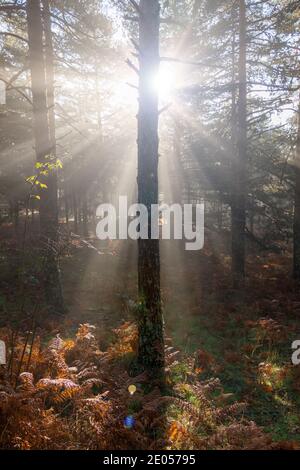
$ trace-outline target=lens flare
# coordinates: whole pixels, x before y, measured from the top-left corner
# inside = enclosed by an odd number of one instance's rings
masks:
[[[127,416],[124,420],[124,427],[127,429],[132,429],[134,427],[135,421],[133,416]]]
[[[138,388],[134,385],[130,385],[128,388],[128,390],[130,394],[130,395],[134,395],[136,393],[137,389]]]

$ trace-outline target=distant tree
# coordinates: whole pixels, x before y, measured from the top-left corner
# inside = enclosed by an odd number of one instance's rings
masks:
[[[35,148],[37,165],[42,165],[44,173],[41,184],[43,189],[40,193],[40,219],[41,241],[45,258],[44,281],[46,301],[58,314],[64,311],[62,292],[57,257],[56,253],[58,237],[57,179],[55,168],[56,163],[55,152],[55,135],[53,119],[53,71],[52,57],[49,48],[49,43],[51,35],[51,29],[49,23],[46,24],[46,32],[43,28],[42,13],[40,0],[27,0],[27,16],[30,70],[31,74],[31,84],[33,107]],[[46,59],[44,53],[44,35],[45,31],[47,39]],[[47,15],[45,20],[49,21]]]
[[[246,31],[246,7],[245,0],[239,0],[239,54],[238,77],[238,88],[239,92],[238,96],[237,127],[237,155],[233,165],[234,179],[234,187],[232,205],[232,269],[234,280],[238,282],[245,276],[245,238],[246,216],[246,202],[245,198],[247,181],[246,177],[247,159],[247,84],[246,61],[246,46],[247,42]]]
[[[295,177],[295,198],[294,219],[293,242],[294,242],[293,273],[295,279],[300,280],[300,101],[299,103],[298,116],[297,123],[298,129],[297,127],[296,149],[295,148],[296,156],[294,165]]]

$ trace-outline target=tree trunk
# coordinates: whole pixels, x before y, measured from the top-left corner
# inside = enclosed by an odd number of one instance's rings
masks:
[[[182,137],[183,131],[178,116],[174,116],[174,126],[173,147],[174,157],[171,162],[173,166],[172,170],[173,170],[175,177],[174,185],[173,186],[172,202],[181,204],[183,200],[183,187],[184,171],[182,167],[181,155],[182,151]]]
[[[69,196],[65,185],[64,194],[65,212],[65,221],[68,232],[69,230]]]
[[[83,235],[83,231],[82,216],[82,202],[81,191],[78,195],[77,200],[77,217],[79,229],[79,233],[82,235]]]
[[[78,234],[78,210],[77,199],[76,194],[74,189],[72,189],[72,198],[73,206],[74,224],[74,230],[75,234]]]
[[[42,0],[43,10],[43,18],[45,41],[45,61],[46,83],[46,91],[48,112],[49,126],[49,130],[51,146],[51,155],[56,158],[56,147],[55,124],[55,112],[54,108],[55,104],[54,81],[54,56],[52,36],[51,21],[51,15],[50,11],[49,0]],[[57,177],[56,172],[53,172],[56,185],[57,187]]]
[[[15,200],[14,205],[13,212],[15,235],[16,233],[16,238],[18,238],[19,228],[19,201],[17,200]]]
[[[138,133],[138,202],[146,206],[148,210],[148,220],[149,240],[138,239],[138,267],[140,306],[139,319],[139,361],[147,369],[155,369],[163,367],[164,361],[163,322],[161,304],[160,281],[160,263],[159,240],[151,239],[151,206],[158,203],[158,97],[158,93],[153,89],[151,80],[159,71],[159,42],[160,8],[158,0],[140,0],[139,7],[140,12],[139,21],[139,59],[140,71],[139,94]]]
[[[300,101],[299,99],[298,122],[298,127],[296,147],[295,173],[295,197],[294,220],[294,227],[293,231],[294,239],[294,247],[293,270],[294,279],[299,280],[300,278]]]
[[[247,83],[246,60],[246,11],[245,0],[239,0],[239,94],[237,116],[237,155],[234,163],[233,180],[235,182],[232,201],[232,272],[235,285],[243,282],[245,274],[245,236],[246,214],[245,212],[246,188],[247,133]]]
[[[82,220],[83,232],[83,236],[86,237],[88,236],[88,210],[87,195],[85,191],[84,190],[82,197]]]
[[[34,226],[35,217],[34,219],[34,206],[32,203],[31,210],[31,218],[32,230]]]
[[[46,66],[43,47],[43,29],[41,7],[39,0],[27,0],[27,16],[29,51],[29,59],[31,75],[34,127],[35,146],[37,162],[45,164],[49,163],[53,163],[53,154],[55,142],[54,128],[54,124],[50,125],[51,119],[48,112],[47,93],[47,84],[52,82],[50,65],[51,59],[47,53],[47,79],[46,76]],[[42,182],[47,185],[47,188],[41,192],[40,209],[40,222],[42,245],[46,244],[45,255],[45,268],[44,275],[45,295],[48,305],[51,306],[56,313],[61,313],[64,311],[62,294],[58,264],[56,254],[56,246],[58,238],[58,218],[56,173],[49,169],[48,176],[44,177]],[[51,85],[49,85],[49,92],[51,97]]]

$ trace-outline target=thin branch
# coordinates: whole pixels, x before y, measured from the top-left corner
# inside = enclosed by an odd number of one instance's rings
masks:
[[[135,40],[131,38],[130,40],[134,47],[135,47],[136,51],[140,53],[140,48],[138,44]]]
[[[28,67],[26,66],[24,67],[11,77],[11,78],[8,83],[9,88],[24,72],[28,70]]]
[[[139,17],[126,15],[122,18],[124,18],[124,20],[128,21],[139,22]]]
[[[125,61],[128,66],[135,71],[138,76],[140,75],[139,72],[138,68],[128,59]]]
[[[161,114],[172,106],[172,103],[168,103],[168,104],[164,106],[164,107],[160,109],[158,113],[160,117]]]
[[[138,13],[141,14],[141,11],[139,6],[135,0],[129,0],[130,2]]]
[[[12,12],[20,10],[25,10],[25,6],[23,5],[12,4],[8,4],[6,5],[0,6],[0,13],[4,12],[4,13],[8,12]]]
[[[83,137],[88,140],[89,138],[89,136],[83,133],[76,125],[69,121],[74,121],[70,116],[66,115],[66,114],[62,106],[58,103],[56,103],[56,106],[60,108],[63,114],[61,114],[56,111],[55,110],[55,114],[67,124],[74,130],[78,133]]]
[[[130,83],[131,82],[126,82],[126,85],[134,89],[138,90],[139,89],[138,86],[135,85]]]
[[[25,38],[17,34],[8,32],[0,32],[0,35],[5,36],[10,36],[20,40],[26,43],[27,44],[28,44],[28,40]]]
[[[31,99],[23,92],[19,88],[11,86],[10,81],[5,80],[4,78],[0,77],[0,80],[4,82],[8,87],[7,90],[14,90],[24,97],[30,104],[32,107],[33,105],[33,103]]]

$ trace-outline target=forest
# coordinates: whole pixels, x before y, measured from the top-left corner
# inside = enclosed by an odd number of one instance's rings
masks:
[[[5,451],[154,451],[166,453],[190,451],[300,451],[300,1],[294,0],[0,0],[0,450]]]

